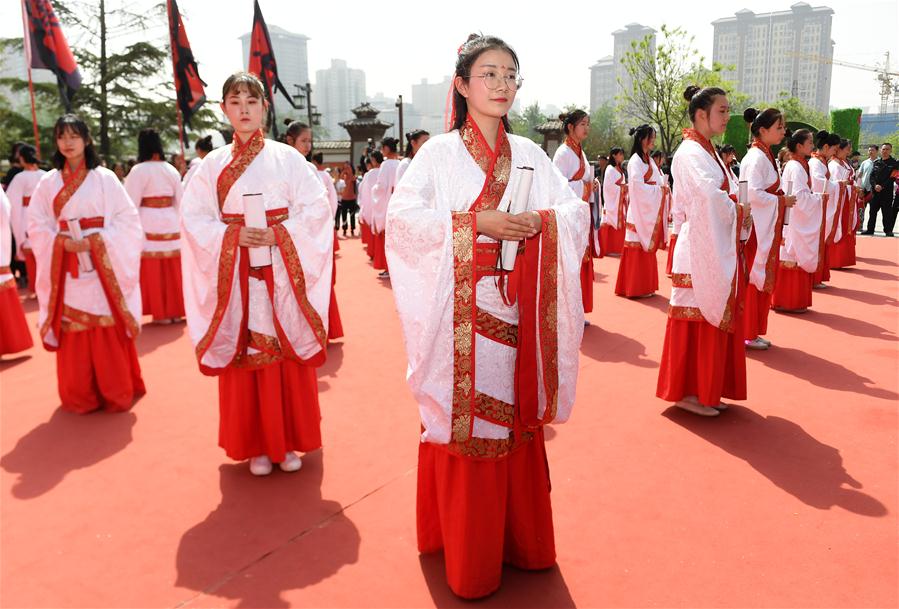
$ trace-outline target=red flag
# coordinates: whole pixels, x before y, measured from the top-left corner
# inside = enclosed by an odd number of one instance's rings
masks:
[[[185,123],[189,124],[194,113],[202,107],[206,100],[204,87],[206,83],[201,79],[177,5],[176,0],[168,0],[168,10],[170,37],[170,45],[172,56],[177,102]]]
[[[269,104],[269,110],[275,135],[277,135],[277,123],[275,116],[273,93],[274,88],[281,92],[292,106],[296,108],[296,105],[284,86],[278,78],[276,62],[267,26],[262,15],[258,0],[254,0],[254,20],[251,35],[250,54],[248,64],[248,71],[258,76],[262,82],[267,100]]]
[[[23,0],[26,18],[26,42],[25,46],[32,68],[48,69],[56,75],[62,101],[68,112],[71,110],[71,97],[81,84],[82,80],[77,64],[61,29],[59,21],[49,0]]]

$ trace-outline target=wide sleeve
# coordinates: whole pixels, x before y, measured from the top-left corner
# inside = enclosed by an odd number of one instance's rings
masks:
[[[144,191],[146,179],[146,173],[139,166],[135,166],[128,174],[125,178],[124,187],[131,201],[136,207],[140,207]]]
[[[330,205],[332,219],[337,213],[339,205],[337,192],[335,188],[333,180],[328,175],[322,175],[321,179],[323,184],[327,190],[327,199]]]
[[[10,224],[10,217],[11,207],[9,199],[6,193],[0,188],[0,267],[9,267],[9,257],[11,249],[10,235],[13,233]],[[9,274],[7,270],[0,271],[0,277],[5,277]],[[6,279],[1,280],[5,283]]]
[[[618,172],[610,165],[606,168],[602,185],[604,206],[603,209],[603,223],[608,224],[615,229],[619,229],[623,227],[618,226],[618,209],[620,193],[620,187],[616,184]]]
[[[37,261],[37,274],[35,288],[38,298],[39,309],[38,326],[42,326],[47,317],[47,310],[51,286],[51,264],[54,242],[59,231],[56,217],[53,210],[53,200],[61,185],[61,181],[58,170],[53,170],[42,177],[32,195],[27,212],[27,229],[30,245]]]
[[[634,226],[642,246],[645,251],[651,250],[652,238],[661,214],[661,206],[663,195],[662,185],[655,180],[650,180],[651,184],[644,179],[648,167],[636,154],[631,157],[628,166],[628,192],[631,203],[628,209],[627,221]],[[658,242],[655,246],[661,246]]]
[[[286,170],[290,177],[289,218],[275,228],[280,256],[273,256],[273,270],[275,277],[275,308],[281,324],[298,330],[287,333],[295,353],[303,360],[307,360],[325,348],[333,262],[333,217],[327,191],[314,168],[297,153],[288,155]]]
[[[184,188],[181,177],[177,170],[172,166],[166,163],[166,170],[171,183],[173,194],[173,206],[176,212],[180,215],[181,202],[183,198]],[[134,201],[136,205],[140,206],[138,201]]]
[[[373,223],[373,229],[375,233],[380,233],[385,229],[388,204],[393,195],[394,184],[390,174],[394,173],[389,165],[385,168],[383,164],[378,174],[378,179],[375,186],[373,203],[371,215]]]
[[[141,251],[140,245],[143,239],[143,230],[137,208],[114,173],[108,170],[97,169],[106,204],[104,214],[104,227],[97,233],[104,243],[100,246],[93,235],[92,249],[96,255],[99,250],[105,249],[120,289],[129,309],[136,320],[140,320],[141,310],[140,279]]]
[[[572,176],[575,174],[579,166],[578,159],[567,146],[560,146],[554,154],[552,162],[562,175],[566,181],[570,181]]]
[[[17,250],[20,249],[26,238],[27,210],[23,205],[24,195],[24,180],[21,172],[12,179],[5,193],[10,203],[10,219],[12,234],[15,239]]]
[[[425,145],[418,153],[392,196],[386,215],[386,253],[391,276],[391,283],[403,331],[408,360],[407,379],[419,407],[426,440],[446,444],[450,439],[450,421],[452,412],[453,340],[452,329],[454,272],[453,244],[455,238],[460,246],[467,244],[471,247],[476,239],[476,228],[473,222],[462,221],[469,212],[452,214],[447,206],[438,210],[437,168],[431,146]],[[378,188],[387,188],[389,177],[379,175]],[[454,215],[460,220],[454,223]]]
[[[551,420],[558,423],[567,421],[573,408],[579,365],[579,351],[583,335],[584,317],[580,278],[581,265],[588,242],[590,224],[589,207],[573,193],[566,179],[540,149],[534,146],[535,168],[536,174],[529,202],[533,210],[548,209],[554,215],[555,234],[544,224],[541,236],[541,257],[545,260],[554,244],[556,252],[555,278],[551,271],[540,278],[541,292],[554,280],[556,284],[555,317],[549,312],[537,318],[541,334],[540,349],[545,371],[552,353],[543,354],[543,349],[551,348],[553,341],[546,339],[544,332],[551,333],[552,329],[546,324],[555,324],[556,365],[558,372],[556,410]],[[538,374],[541,413],[551,406],[545,403],[545,378]]]

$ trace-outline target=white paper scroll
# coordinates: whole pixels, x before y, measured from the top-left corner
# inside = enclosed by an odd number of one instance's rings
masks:
[[[527,210],[534,170],[532,167],[518,167],[514,173],[515,179],[513,185],[512,197],[505,210],[512,215],[520,214]],[[520,241],[503,241],[501,252],[501,266],[503,270],[510,271],[514,270],[515,262]]]
[[[78,265],[80,273],[91,273],[94,269],[89,252],[77,252]],[[80,221],[77,219],[70,219],[65,222],[67,222],[68,230],[74,240],[79,241],[83,239],[83,234],[80,225]]]
[[[786,196],[792,196],[793,184],[793,180],[784,180],[784,191]],[[789,225],[790,219],[791,207],[786,207],[784,215],[784,226]]]
[[[244,217],[245,226],[250,228],[263,229],[268,228],[265,208],[262,193],[249,193],[243,195]],[[250,267],[261,267],[272,265],[271,247],[249,247]]]

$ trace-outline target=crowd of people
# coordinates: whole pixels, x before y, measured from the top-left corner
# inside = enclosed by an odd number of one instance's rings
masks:
[[[103,167],[85,121],[67,114],[55,124],[52,170],[41,170],[33,146],[17,146],[0,205],[0,355],[33,346],[16,286],[37,294],[39,339],[56,357],[60,400],[68,411],[129,410],[145,388],[135,346],[143,314],[162,324],[186,321],[200,372],[219,379],[219,443],[229,458],[247,462],[254,476],[301,469],[301,454],[322,447],[316,368],[326,360],[328,342],[344,335],[335,293],[339,236],[355,238],[357,225],[363,250],[381,279],[391,282],[408,354],[408,382],[421,416],[417,511],[419,551],[444,551],[448,584],[459,597],[478,598],[497,590],[504,561],[525,569],[545,569],[556,562],[544,426],[567,421],[575,400],[579,349],[594,293],[594,258],[620,255],[615,294],[627,298],[650,297],[659,290],[658,250],[667,251],[671,293],[656,396],[697,415],[716,416],[747,395],[745,349],[767,349],[768,311],[806,312],[814,290],[826,288],[831,269],[852,267],[865,204],[871,209],[866,232],[871,234],[880,211],[887,236],[894,230],[897,166],[887,143],[854,168],[850,143],[835,133],[785,130],[785,116],[775,108],[745,111],[753,142],[738,166],[734,148],[716,149],[711,140],[723,134],[732,110],[724,89],[689,87],[684,94],[691,123],[670,162],[655,148],[656,130],[647,123],[634,128],[629,158],[617,147],[591,165],[582,147],[590,131],[589,115],[577,110],[562,117],[564,141],[551,159],[533,141],[512,134],[507,115],[523,82],[516,51],[497,37],[473,35],[457,52],[449,132],[432,137],[421,129],[407,134],[403,159],[397,139],[388,137],[367,151],[359,166],[326,167],[308,125],[290,121],[281,142],[265,138],[267,98],[261,80],[246,72],[235,73],[223,84],[221,109],[234,131],[232,143],[213,149],[209,138],[196,142],[197,158],[181,169],[166,160],[159,133],[147,128],[138,135],[138,161],[123,175]]]

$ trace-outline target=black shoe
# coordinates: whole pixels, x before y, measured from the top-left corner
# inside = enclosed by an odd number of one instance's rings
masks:
[[[869,236],[874,234],[874,232],[872,231],[864,231],[859,234],[864,235],[869,235]]]
[[[895,235],[891,232],[887,233],[885,233],[885,236],[888,237],[892,237]]]

